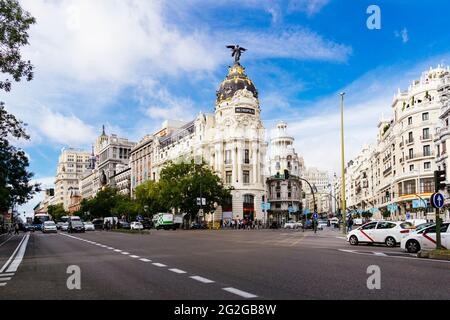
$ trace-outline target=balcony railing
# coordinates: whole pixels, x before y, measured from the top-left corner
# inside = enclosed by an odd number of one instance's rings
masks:
[[[404,142],[403,141],[401,142],[400,143],[399,145],[401,149],[402,148],[404,147]]]
[[[410,160],[415,158],[415,154],[410,154],[412,155],[408,155],[405,157],[406,161]]]
[[[385,175],[385,176],[391,172],[392,171],[392,167],[389,167],[383,171],[383,175]]]
[[[406,145],[408,145],[414,143],[414,138],[410,138],[412,139],[408,139],[405,141]]]
[[[425,135],[420,137],[420,140],[423,141],[432,140],[432,136],[430,133],[429,135]]]

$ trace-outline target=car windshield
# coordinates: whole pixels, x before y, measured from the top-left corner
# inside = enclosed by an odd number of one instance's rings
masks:
[[[50,221],[48,221],[43,224],[46,226],[55,226],[55,223]]]
[[[72,221],[72,226],[79,226],[83,224],[79,221]]]

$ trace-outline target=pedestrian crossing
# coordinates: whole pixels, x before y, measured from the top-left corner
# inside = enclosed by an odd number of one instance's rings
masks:
[[[3,287],[7,285],[8,281],[10,281],[15,274],[16,273],[0,273],[0,287]]]

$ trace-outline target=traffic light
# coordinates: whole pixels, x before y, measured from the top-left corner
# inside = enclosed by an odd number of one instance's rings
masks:
[[[445,184],[446,178],[446,174],[445,170],[439,170],[434,172],[435,191],[436,192],[437,192],[446,188],[446,182]]]
[[[285,171],[284,169],[284,175],[286,180],[288,180],[290,176],[289,173],[290,172],[286,169]]]

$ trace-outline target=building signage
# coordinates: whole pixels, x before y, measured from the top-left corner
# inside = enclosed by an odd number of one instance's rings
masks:
[[[255,109],[250,108],[238,107],[236,108],[235,109],[235,113],[239,113],[250,114],[255,115]]]

